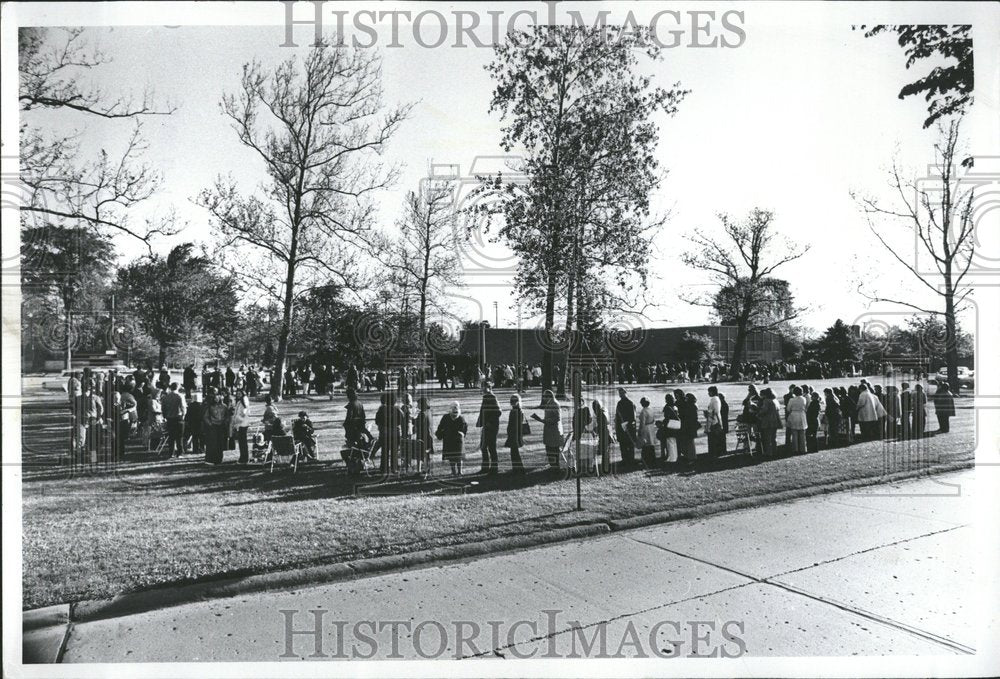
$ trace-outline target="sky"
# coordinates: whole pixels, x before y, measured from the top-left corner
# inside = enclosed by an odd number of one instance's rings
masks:
[[[647,319],[624,319],[625,324],[694,325],[709,322],[708,309],[685,304],[677,297],[705,290],[710,281],[683,265],[679,256],[688,248],[687,233],[718,234],[720,211],[739,217],[755,206],[775,211],[775,229],[810,252],[775,272],[790,282],[798,303],[806,308],[801,325],[821,331],[839,317],[848,322],[864,317],[869,302],[856,290],[860,284],[925,304],[938,304],[907,279],[910,274],[881,251],[850,191],[889,197],[885,174],[894,156],[917,177],[931,159],[933,132],[921,128],[927,111],[921,98],[897,99],[899,88],[924,73],[925,67],[905,68],[905,56],[890,35],[866,40],[840,8],[805,12],[790,3],[748,6],[744,26],[748,38],[738,49],[667,49],[664,60],[648,67],[658,85],[678,83],[691,91],[674,117],[661,116],[658,158],[667,175],[653,197],[653,211],[671,213],[665,228],[655,237]],[[162,191],[132,217],[137,221],[174,210],[187,226],[181,234],[155,244],[160,253],[181,241],[209,242],[209,214],[192,200],[220,174],[231,174],[251,193],[264,174],[252,152],[240,145],[218,106],[223,92],[236,92],[243,63],[255,58],[270,65],[306,50],[282,46],[284,26],[120,26],[87,29],[85,36],[112,60],[88,75],[105,91],[142,93],[146,87],[177,110],[171,115],[145,119],[146,160],[163,174]],[[412,114],[388,145],[387,159],[402,164],[401,181],[378,197],[379,225],[392,233],[406,191],[415,189],[431,163],[459,165],[464,175],[498,163],[501,120],[488,110],[493,84],[483,67],[493,58],[490,48],[422,48],[405,36],[402,48],[382,49],[386,102],[416,102]],[[464,313],[508,326],[516,323],[518,308],[507,275],[469,275],[454,300]],[[121,121],[92,120],[61,110],[28,112],[28,123],[54,130],[78,130],[85,150],[120,148],[131,128]],[[143,254],[142,245],[121,240],[117,246],[125,259]],[[891,230],[889,237],[905,251],[908,241],[904,231]],[[486,244],[485,257],[506,258],[502,247]],[[312,29],[304,28],[302,44]]]

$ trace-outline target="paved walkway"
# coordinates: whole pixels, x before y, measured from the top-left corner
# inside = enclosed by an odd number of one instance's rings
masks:
[[[202,602],[146,613],[73,625],[66,642],[62,662],[175,661],[266,661],[332,658],[577,657],[733,656],[966,655],[987,648],[981,616],[997,614],[987,603],[999,600],[994,573],[977,565],[998,562],[997,542],[976,531],[977,489],[995,488],[999,469],[980,469],[829,495],[459,563],[383,575],[290,592],[278,592]]]

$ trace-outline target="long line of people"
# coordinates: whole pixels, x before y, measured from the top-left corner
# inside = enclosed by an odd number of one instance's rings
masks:
[[[710,460],[726,453],[730,424],[729,403],[715,384],[708,389],[708,404],[700,412],[696,395],[679,388],[664,395],[663,406],[655,412],[647,398],[640,398],[638,409],[623,386],[611,417],[601,401],[575,398],[569,432],[564,430],[564,407],[550,390],[544,391],[539,413],[525,417],[518,394],[511,394],[504,448],[509,449],[512,473],[525,474],[522,453],[532,420],[539,422],[548,467],[584,465],[584,470],[607,473],[612,467],[611,452],[615,443],[621,451],[617,467],[693,465],[698,458],[696,442],[703,427]],[[827,449],[850,444],[857,440],[906,439],[924,436],[930,399],[942,433],[950,432],[949,421],[955,413],[954,397],[944,383],[929,400],[922,384],[879,385],[862,378],[857,384],[815,390],[806,384],[790,384],[780,406],[773,389],[750,384],[735,422],[737,450],[770,458],[778,453],[777,431],[785,429],[784,451],[795,454],[819,450],[820,433]],[[173,381],[163,390],[151,384],[151,376],[118,375],[114,385],[105,384],[101,372],[71,375],[68,390],[74,416],[73,451],[93,459],[106,417],[116,428],[116,458],[124,454],[126,440],[137,434],[140,441],[148,441],[155,435],[166,440],[161,449],[166,456],[203,452],[206,463],[221,464],[225,450],[239,450],[238,464],[249,462],[250,403],[246,389],[207,386],[203,401],[198,393],[184,394]],[[415,404],[411,392],[384,391],[374,419],[378,435],[368,432],[366,415],[355,388],[348,388],[345,422],[346,448],[362,447],[378,455],[382,472],[410,471],[428,475],[436,440],[453,475],[462,474],[469,424],[456,401],[433,427],[430,399],[422,395]],[[499,470],[498,439],[503,413],[489,381],[483,381],[482,400],[475,427],[481,430],[479,448],[482,458],[480,472],[493,475]],[[315,456],[315,432],[306,412],[301,410],[291,426],[293,436]],[[287,433],[274,402],[267,395],[261,425],[265,437]],[[107,409],[102,395],[110,386],[111,402]]]

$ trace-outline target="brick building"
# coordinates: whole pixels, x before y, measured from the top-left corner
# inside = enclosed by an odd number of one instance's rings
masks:
[[[685,332],[708,335],[715,343],[720,360],[728,362],[732,359],[737,327],[704,325],[672,328],[646,328],[621,342],[614,343],[616,351],[606,344],[589,348],[592,353],[615,355],[620,361],[646,363],[670,362],[678,360],[677,347]],[[445,355],[479,357],[481,343],[485,342],[485,362],[491,364],[541,364],[545,334],[536,329],[494,328],[487,327],[464,330],[457,347]],[[768,331],[756,331],[747,337],[744,355],[747,361],[773,361],[782,359],[780,334]],[[565,347],[557,344],[554,349],[561,352]],[[480,331],[486,335],[481,339]]]

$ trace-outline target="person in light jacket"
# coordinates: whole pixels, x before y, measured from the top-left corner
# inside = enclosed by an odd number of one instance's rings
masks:
[[[885,409],[866,383],[862,383],[858,394],[856,412],[863,439],[869,441],[879,438],[879,419],[886,417]]]
[[[549,467],[553,469],[559,469],[559,458],[563,442],[563,430],[561,406],[551,390],[544,390],[543,397],[544,419],[533,412],[532,419],[543,423],[543,444],[545,448]]]
[[[233,407],[233,412],[230,424],[230,431],[229,436],[236,439],[239,451],[238,463],[242,465],[249,464],[249,448],[247,435],[250,422],[249,401],[243,389],[237,387]]]
[[[643,396],[640,400],[641,408],[637,418],[638,424],[639,440],[641,451],[641,459],[644,465],[651,466],[656,458],[656,452],[657,434],[655,421],[655,417],[650,409],[650,401]]]
[[[788,400],[786,406],[786,417],[785,424],[788,435],[788,451],[795,454],[806,453],[805,433],[808,425],[807,418],[807,404],[801,387],[795,386],[792,392],[792,396]]]

